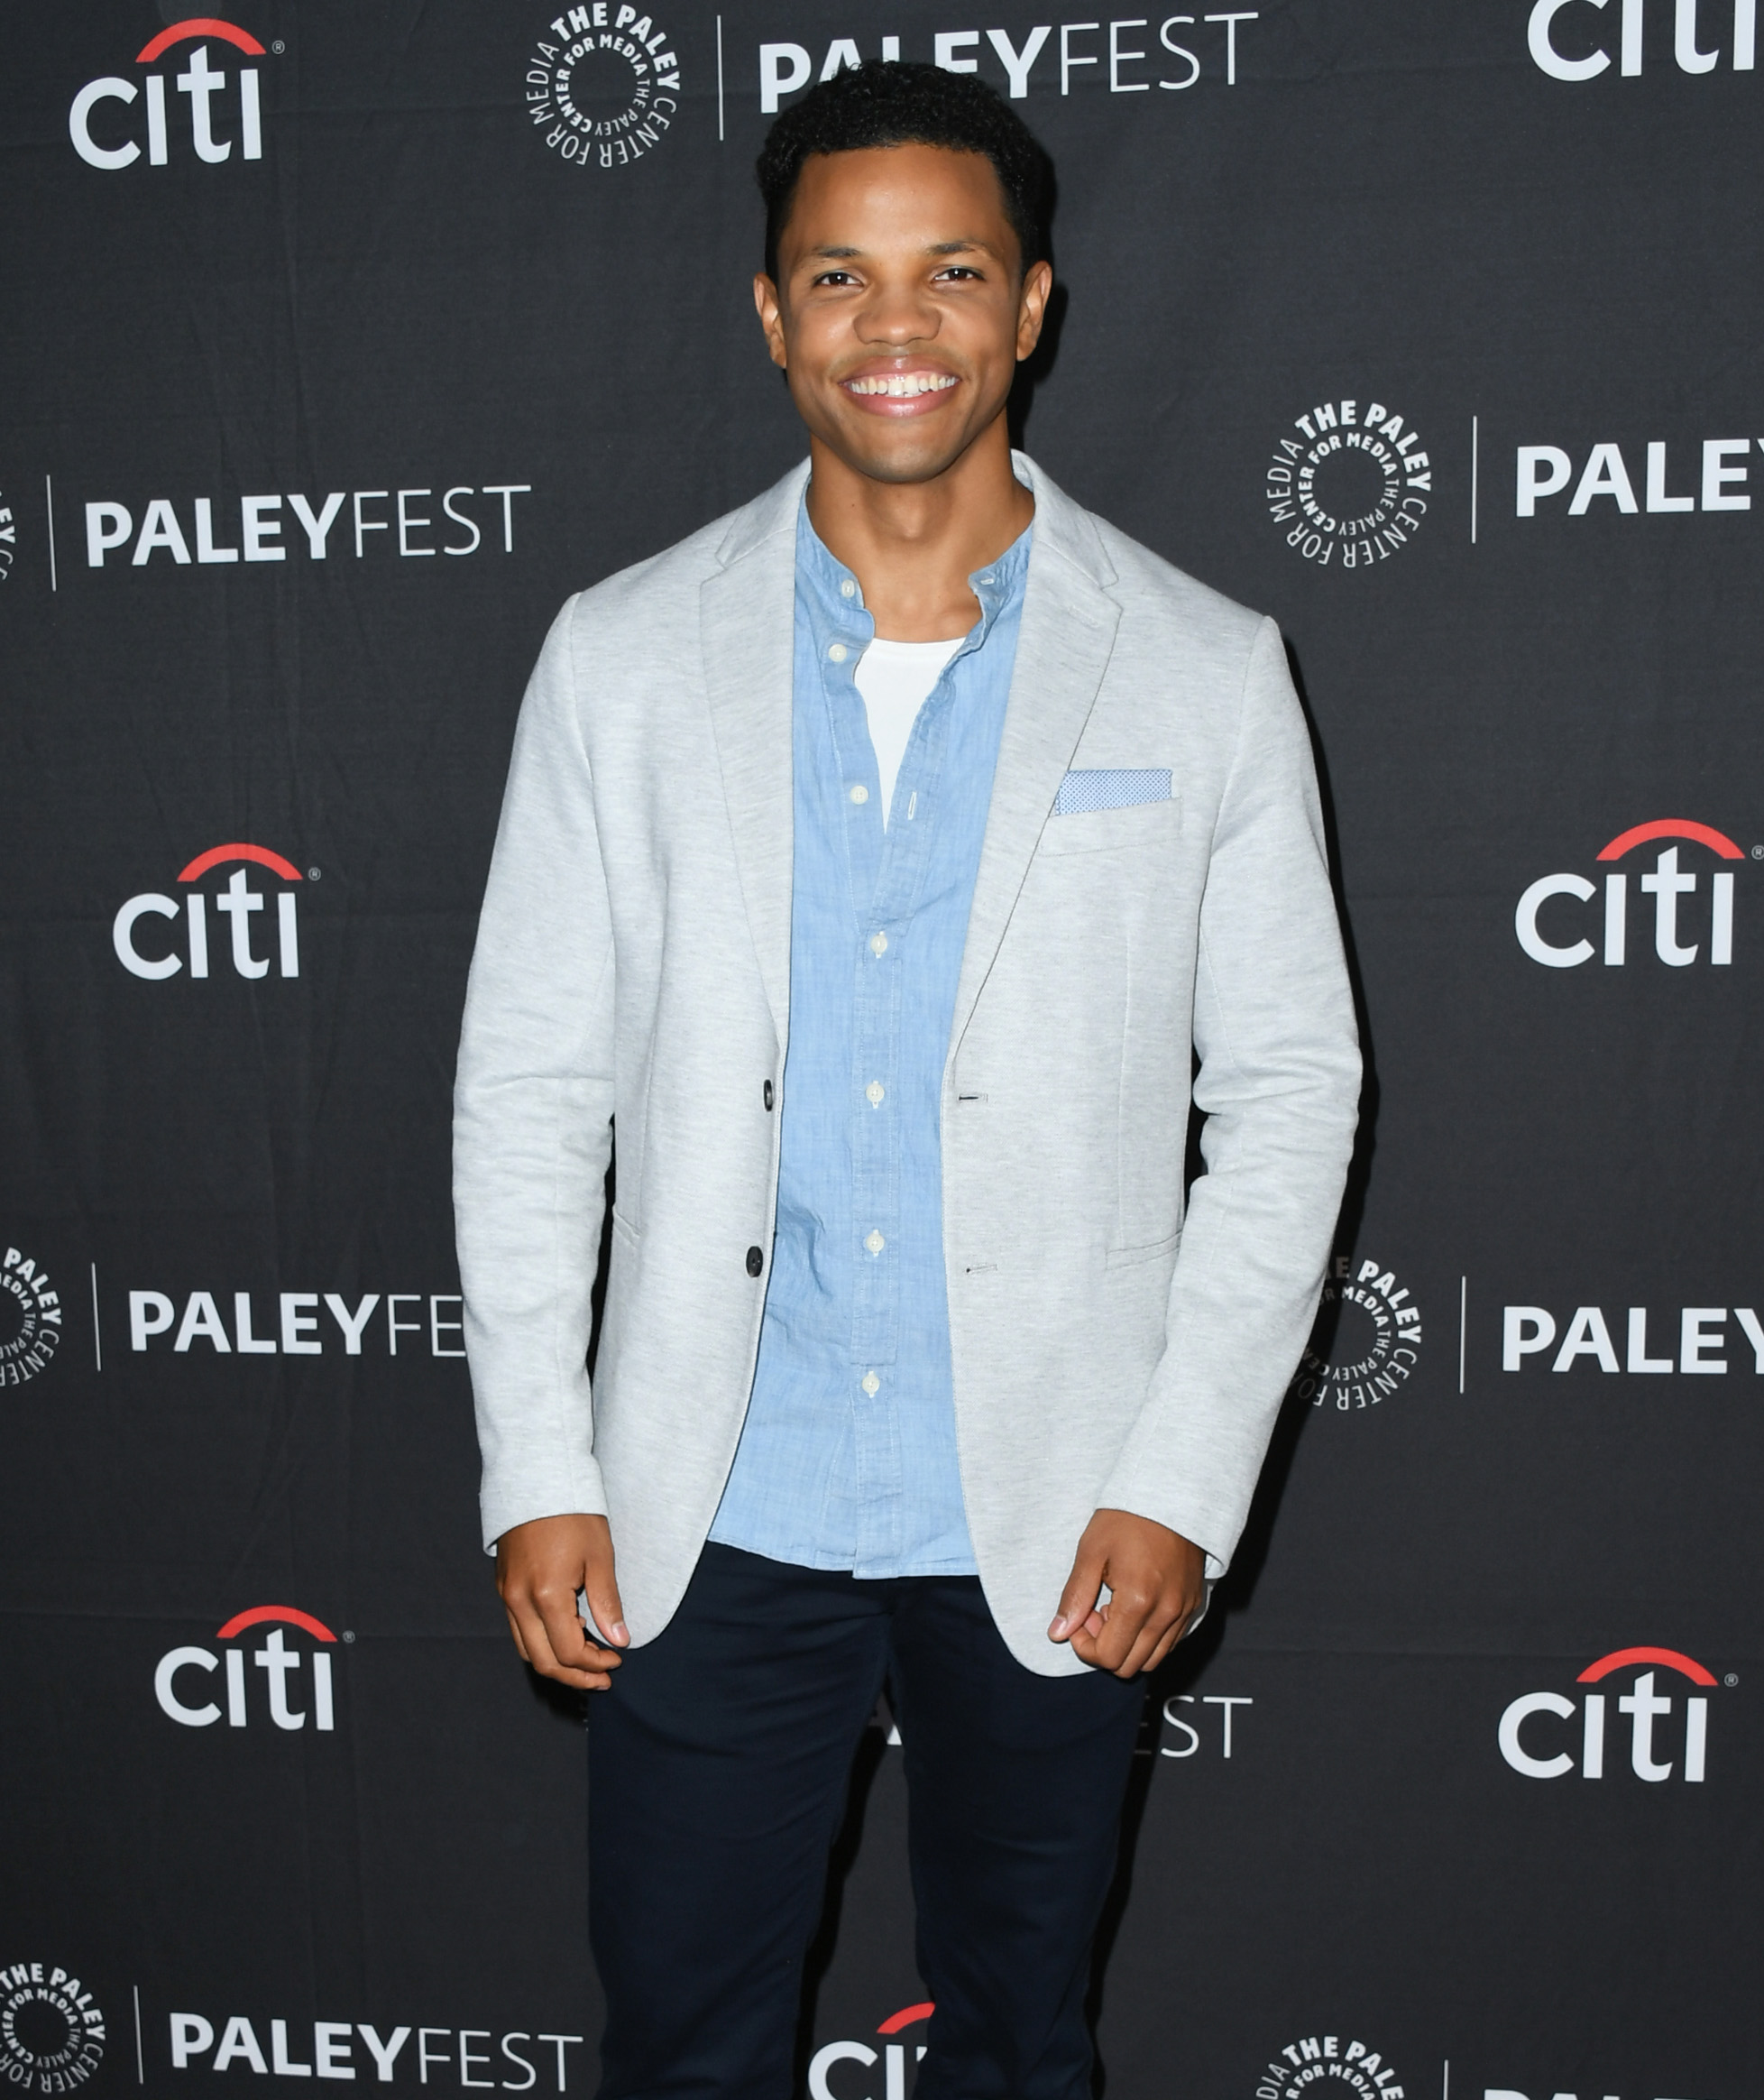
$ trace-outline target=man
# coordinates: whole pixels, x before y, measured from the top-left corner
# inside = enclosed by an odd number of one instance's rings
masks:
[[[921,2095],[1070,2100],[1089,2090],[1086,1974],[1148,1671],[1194,1622],[1236,1543],[1273,1415],[1314,1314],[1352,1138],[1358,1063],[1307,739],[1277,633],[1085,513],[1007,446],[1006,398],[1045,313],[1039,151],[1015,115],[973,78],[886,64],[835,76],[776,121],[758,165],[769,219],[758,317],[810,434],[810,465],[727,520],[570,601],[553,630],[524,704],[473,972],[458,1075],[456,1191],[468,1341],[484,1459],[483,1522],[519,1651],[545,1676],[608,1694],[591,1715],[591,1929],[607,2000],[602,2095],[786,2095],[802,1974],[856,1743],[886,1680],[905,1745],[921,1974],[935,2003]],[[584,1365],[609,1147],[617,1130],[610,1279],[592,1400]],[[1186,1131],[1195,1053],[1207,1166],[1183,1217]]]

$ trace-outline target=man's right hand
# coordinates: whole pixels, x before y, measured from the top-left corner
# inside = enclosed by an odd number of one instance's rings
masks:
[[[615,1578],[613,1548],[607,1519],[602,1515],[568,1515],[541,1518],[512,1528],[497,1541],[497,1585],[519,1653],[539,1674],[579,1690],[606,1690],[629,1638]],[[613,1645],[605,1647],[591,1637],[578,1613],[575,1594],[583,1589],[594,1624]]]

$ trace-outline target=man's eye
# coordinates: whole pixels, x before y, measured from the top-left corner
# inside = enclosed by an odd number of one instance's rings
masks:
[[[850,273],[841,271],[830,271],[819,274],[812,281],[815,286],[855,281]]]
[[[978,281],[982,281],[982,272],[969,266],[951,266],[938,274],[944,279],[970,279]]]

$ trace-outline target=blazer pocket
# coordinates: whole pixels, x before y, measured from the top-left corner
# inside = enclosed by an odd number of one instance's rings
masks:
[[[1181,798],[1173,795],[1167,798],[1114,808],[1050,816],[1043,829],[1036,854],[1054,855],[1150,846],[1175,837],[1180,830]]]
[[[1111,1249],[1106,1253],[1106,1268],[1111,1270],[1153,1263],[1173,1255],[1180,1247],[1183,1233],[1180,1229],[1176,1233],[1158,1241],[1144,1245]]]

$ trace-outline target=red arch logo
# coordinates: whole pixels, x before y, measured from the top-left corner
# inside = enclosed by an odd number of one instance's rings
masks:
[[[317,1618],[297,1608],[273,1605],[263,1605],[244,1610],[232,1617],[218,1629],[216,1638],[229,1639],[254,1625],[269,1622],[282,1623],[300,1628],[324,1643],[335,1644],[337,1636]]]
[[[245,843],[232,843],[213,847],[189,861],[176,878],[182,883],[193,882],[217,865],[234,861],[246,861],[263,865],[287,880],[301,880],[300,871],[284,857],[269,849]]]
[[[247,32],[218,18],[189,18],[167,27],[152,39],[138,55],[136,63],[151,63],[174,44],[200,38],[215,38],[230,42],[241,51],[253,55],[265,55],[265,47]]]
[[[877,2031],[881,2035],[892,2035],[897,2033],[909,2026],[929,2019],[934,2011],[934,2003],[927,2001],[909,2005],[897,2012],[881,2023]]]
[[[1661,819],[1634,826],[1612,838],[1596,857],[1601,862],[1620,859],[1634,847],[1656,839],[1677,838],[1704,845],[1729,861],[1744,859],[1743,852],[1730,837],[1713,827],[1691,820]]]
[[[1635,1646],[1611,1653],[1586,1667],[1576,1681],[1594,1684],[1619,1669],[1644,1664],[1670,1668],[1702,1686],[1713,1687],[1717,1680],[1704,1665],[1680,1652],[1654,1646]]]

